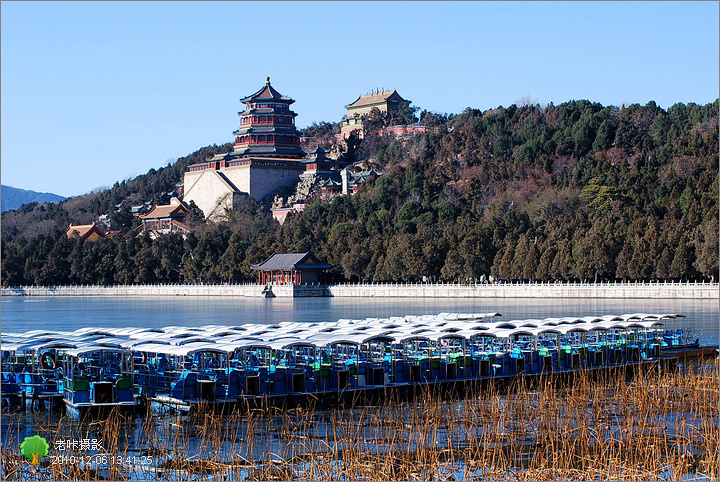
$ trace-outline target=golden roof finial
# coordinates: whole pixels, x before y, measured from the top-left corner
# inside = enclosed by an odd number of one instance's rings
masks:
[[[269,84],[270,84],[270,77],[268,77],[270,76],[266,77],[266,82],[264,83]]]

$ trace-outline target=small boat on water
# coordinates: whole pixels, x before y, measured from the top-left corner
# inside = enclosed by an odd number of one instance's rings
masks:
[[[166,344],[154,342],[141,343],[133,346],[136,378],[140,389],[139,393],[149,402],[152,408],[173,408],[185,411],[200,403],[217,404],[236,401],[234,396],[227,397],[227,383],[229,372],[229,354],[228,350],[197,338],[191,338],[188,342],[177,344]]]
[[[156,410],[173,409],[187,412],[202,407],[222,407],[307,396],[319,398],[366,394],[385,388],[440,384],[451,385],[468,382],[598,369],[660,361],[663,350],[697,343],[678,314],[634,314],[499,321],[499,312],[474,314],[451,313],[315,323],[248,324],[239,326],[222,326],[146,328],[84,328],[70,333],[37,331],[2,335],[2,391],[4,405],[12,408],[25,400],[62,400],[68,413],[79,418],[113,410],[133,414],[140,405]]]
[[[70,340],[54,339],[45,336],[38,339],[27,338],[20,342],[16,341],[2,344],[2,389],[3,399],[8,406],[16,407],[24,403],[30,403],[35,410],[56,408],[62,404],[64,376],[61,367],[66,351],[76,347],[77,343]]]
[[[134,370],[132,352],[123,348],[91,343],[83,346],[68,350],[63,364],[64,384],[64,401],[67,415],[79,419],[89,416],[98,416],[112,411],[125,414],[134,414],[136,404],[133,391]]]

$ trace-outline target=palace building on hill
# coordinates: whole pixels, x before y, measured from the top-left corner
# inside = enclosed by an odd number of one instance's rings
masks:
[[[188,213],[187,207],[176,197],[171,197],[170,204],[164,205],[158,205],[145,215],[138,215],[142,222],[142,227],[143,231],[148,231],[152,237],[177,232],[184,236],[190,232],[190,228],[185,224],[185,219]]]
[[[184,175],[183,183],[184,193],[183,200],[188,206],[192,201],[201,209],[207,221],[222,221],[229,211],[237,208],[244,199],[251,196],[258,201],[271,200],[278,219],[284,219],[292,210],[286,206],[305,202],[315,196],[328,200],[340,194],[352,194],[368,176],[359,176],[346,172],[342,176],[341,171],[348,163],[328,157],[326,151],[319,147],[307,153],[301,149],[300,136],[295,125],[296,113],[291,110],[293,99],[278,92],[267,77],[264,86],[253,94],[239,99],[246,107],[239,113],[240,125],[233,133],[235,139],[233,148],[230,152],[218,154],[204,162],[190,165]],[[355,131],[362,138],[363,118],[376,108],[382,113],[394,112],[410,102],[393,91],[377,91],[361,96],[346,107],[349,115],[342,121],[341,138],[345,138]],[[160,234],[168,230],[183,230],[183,220],[164,217],[146,218],[144,218],[145,227]],[[397,136],[414,135],[422,126],[392,126],[387,133]],[[285,200],[283,190],[292,186],[296,191]]]
[[[348,117],[361,117],[364,115],[368,115],[373,108],[377,108],[382,113],[387,113],[391,111],[398,110],[403,103],[410,103],[410,101],[404,99],[398,94],[396,90],[388,91],[380,91],[378,90],[361,96],[350,104],[345,106],[348,111]]]
[[[300,137],[295,125],[296,113],[289,109],[294,100],[281,94],[272,87],[268,76],[263,87],[252,95],[239,99],[245,106],[245,111],[239,112],[240,126],[234,133],[235,141],[233,151],[217,155],[203,163],[191,165],[184,176],[184,202],[194,201],[209,220],[220,219],[230,210],[234,209],[239,201],[248,196],[260,200],[280,188],[297,182],[301,173],[305,171],[305,166],[301,161],[306,155],[300,147]]]
[[[396,90],[386,91],[381,91],[377,90],[359,97],[353,102],[345,106],[348,112],[346,117],[341,123],[341,130],[340,137],[345,140],[355,130],[359,137],[363,138],[363,117],[369,115],[373,108],[377,108],[383,114],[400,109],[403,104],[409,104],[410,102],[399,95]]]

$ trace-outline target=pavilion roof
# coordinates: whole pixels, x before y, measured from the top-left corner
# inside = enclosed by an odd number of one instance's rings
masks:
[[[290,104],[295,101],[289,97],[284,96],[277,91],[271,86],[269,77],[266,77],[266,81],[264,86],[258,91],[251,95],[239,100],[244,103],[262,100],[268,100],[279,101]]]
[[[306,253],[274,254],[260,264],[251,265],[251,269],[262,270],[310,270],[329,269],[335,266],[332,264],[326,263],[320,260],[311,252]]]
[[[178,217],[179,214],[181,217],[188,213],[188,210],[183,204],[171,205],[163,205],[155,206],[151,211],[146,214],[138,216],[142,219],[160,219]]]

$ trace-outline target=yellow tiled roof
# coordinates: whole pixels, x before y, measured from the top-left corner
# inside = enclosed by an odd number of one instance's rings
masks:
[[[399,102],[406,101],[394,90],[390,91],[374,92],[373,93],[360,96],[356,101],[346,106],[346,108],[357,107],[382,103],[389,100]]]
[[[91,234],[91,231],[95,230],[100,237],[104,237],[104,234],[94,223],[89,225],[74,225],[70,224],[68,230],[67,228],[66,235],[69,237],[76,233],[79,237],[83,238]]]
[[[174,215],[181,214],[187,214],[188,210],[183,204],[175,205],[170,205],[163,205],[155,206],[151,211],[146,214],[138,216],[142,219],[158,219],[174,217]]]

